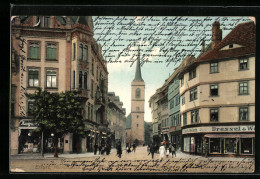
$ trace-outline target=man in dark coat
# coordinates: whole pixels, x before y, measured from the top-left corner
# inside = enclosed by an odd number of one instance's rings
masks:
[[[117,154],[120,159],[121,157],[122,151],[121,142],[119,142],[117,148]]]
[[[153,143],[150,147],[150,152],[152,156],[152,160],[154,158],[154,154],[156,149],[154,144]]]
[[[96,155],[98,147],[98,145],[96,143],[94,146],[94,155]]]

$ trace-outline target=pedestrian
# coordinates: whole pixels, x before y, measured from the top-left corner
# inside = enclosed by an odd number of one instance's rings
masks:
[[[148,144],[147,148],[148,156],[150,153],[150,144]]]
[[[159,147],[160,159],[163,159],[165,156],[165,152],[166,154],[165,148],[163,144],[162,143],[160,149]]]
[[[152,160],[154,157],[155,149],[155,145],[153,143],[150,148],[150,152],[152,156]]]
[[[172,153],[172,144],[170,142],[169,147],[169,153]]]
[[[105,147],[103,143],[101,150],[101,155],[103,155],[105,151]]]
[[[206,143],[205,148],[205,156],[207,159],[208,155],[209,149],[208,143]]]
[[[171,149],[172,157],[172,159],[174,154],[176,158],[176,152],[175,145],[172,145]]]
[[[98,147],[98,145],[96,143],[94,146],[94,155],[96,155]]]
[[[100,144],[99,149],[99,156],[101,153],[102,146]]]
[[[117,148],[117,154],[120,159],[121,157],[122,151],[121,142],[119,142]]]
[[[136,144],[134,142],[133,146],[133,150],[135,153],[136,148]]]

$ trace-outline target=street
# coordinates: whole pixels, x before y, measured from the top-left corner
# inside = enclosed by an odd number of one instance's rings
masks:
[[[154,159],[147,153],[147,147],[137,147],[136,152],[126,153],[125,149],[120,159],[116,154],[116,150],[112,148],[110,155],[93,155],[93,153],[73,154],[60,154],[58,158],[54,158],[52,154],[45,154],[44,158],[40,157],[27,156],[21,157],[11,157],[10,164],[11,172],[141,172],[146,173],[150,172],[163,173],[165,172],[170,173],[252,173],[255,167],[254,158],[242,158],[220,157],[210,157],[206,158],[201,156],[188,155],[181,152],[177,152],[177,156],[172,158],[171,155],[161,160],[159,154],[155,153],[154,155]]]

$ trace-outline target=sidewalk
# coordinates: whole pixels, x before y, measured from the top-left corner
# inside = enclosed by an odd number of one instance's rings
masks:
[[[54,157],[54,153],[45,153],[43,158],[40,153],[20,154],[14,155],[10,155],[10,159],[54,159],[69,158],[84,158],[91,157],[106,156],[106,154],[100,155],[99,155],[97,151],[97,155],[94,155],[94,152],[88,152],[84,153],[74,154],[76,153],[69,154],[71,153],[65,154],[59,154],[57,158]],[[111,150],[110,155],[114,153],[116,153],[116,149],[114,148],[112,149]]]

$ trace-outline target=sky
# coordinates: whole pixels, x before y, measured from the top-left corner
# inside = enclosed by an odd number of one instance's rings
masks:
[[[118,96],[123,103],[123,107],[126,108],[126,116],[131,112],[131,82],[134,80],[136,64],[138,46],[140,46],[140,52],[142,67],[141,66],[142,77],[145,82],[145,121],[152,122],[151,113],[148,102],[151,96],[155,93],[156,89],[160,88],[168,77],[173,73],[175,69],[187,55],[193,55],[197,57],[201,49],[201,43],[203,38],[207,46],[211,41],[212,29],[212,25],[216,20],[220,22],[220,27],[222,30],[222,39],[239,23],[250,21],[249,17],[197,17],[153,16],[93,16],[94,33],[94,37],[102,46],[102,53],[104,58],[107,62],[107,66],[109,74],[108,79],[108,92],[114,92]]]

